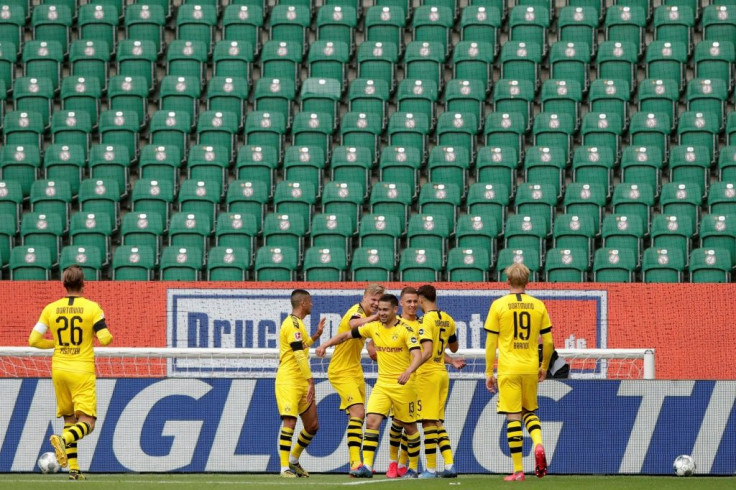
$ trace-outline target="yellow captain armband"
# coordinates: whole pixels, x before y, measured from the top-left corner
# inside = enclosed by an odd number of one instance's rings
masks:
[[[96,335],[98,339],[103,346],[107,346],[108,345],[112,342],[113,338],[112,334],[110,332],[106,327],[102,329],[96,331]]]

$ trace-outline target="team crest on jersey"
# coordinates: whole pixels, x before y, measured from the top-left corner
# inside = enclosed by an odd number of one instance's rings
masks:
[[[393,335],[392,337],[392,341],[396,342],[397,340],[398,342],[398,335]]]
[[[420,334],[418,335],[423,335],[424,333],[424,329],[422,329],[420,328],[418,332]]]
[[[300,341],[302,340],[302,335],[300,331],[296,331],[295,333],[294,331],[294,336],[295,340]]]

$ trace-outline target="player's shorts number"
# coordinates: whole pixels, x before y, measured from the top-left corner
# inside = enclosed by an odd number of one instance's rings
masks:
[[[525,311],[520,312],[514,312],[514,338],[521,340],[528,340],[530,336],[531,315]]]
[[[79,324],[84,320],[79,316],[74,316],[69,319],[69,318],[62,316],[57,317],[57,324],[64,324],[57,328],[58,343],[62,346],[70,346],[69,342],[64,341],[61,333],[70,330],[69,339],[72,345],[76,346],[81,344],[83,340],[83,331]]]
[[[415,406],[414,402],[409,402],[408,405],[409,410],[409,414],[412,415],[415,413]]]

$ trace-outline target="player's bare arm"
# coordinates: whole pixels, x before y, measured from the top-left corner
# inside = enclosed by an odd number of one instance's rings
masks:
[[[467,366],[465,359],[459,356],[452,356],[444,352],[444,363],[450,365],[458,370],[462,369]]]
[[[423,357],[419,349],[413,349],[410,351],[412,358],[412,360],[410,365],[404,373],[397,380],[400,385],[404,385],[407,383],[411,376],[422,363],[423,361]]]
[[[359,338],[360,336],[356,329],[351,329],[351,330],[334,336],[324,343],[319,346],[315,351],[316,355],[321,358],[326,355],[326,349],[333,346],[338,345],[346,341],[350,340],[354,338]]]
[[[421,352],[422,364],[431,358],[433,353],[433,341],[429,339],[422,339],[421,344]]]

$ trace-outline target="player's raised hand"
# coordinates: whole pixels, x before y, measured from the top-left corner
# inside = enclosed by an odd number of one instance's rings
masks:
[[[497,380],[496,378],[492,376],[488,376],[486,379],[486,386],[488,390],[492,393],[496,393],[497,391]]]
[[[326,354],[326,348],[324,345],[319,345],[315,350],[315,354],[318,356],[316,357],[324,358]]]
[[[407,383],[411,376],[412,372],[408,370],[406,372],[405,370],[397,380],[400,385],[404,385]]]
[[[314,333],[313,339],[315,337],[318,339],[322,335],[326,321],[326,317],[322,317],[319,322],[317,328],[317,329]]]
[[[454,368],[460,370],[466,367],[466,363],[465,359],[461,358],[462,357],[452,358],[451,364]]]

